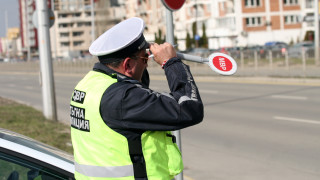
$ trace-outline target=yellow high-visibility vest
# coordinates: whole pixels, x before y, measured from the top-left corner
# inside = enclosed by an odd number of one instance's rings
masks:
[[[70,108],[71,124],[71,137],[74,150],[75,170],[75,179],[91,179],[126,180],[134,180],[134,171],[133,164],[130,157],[128,141],[126,137],[116,132],[107,126],[100,115],[100,107],[101,99],[106,89],[112,84],[117,82],[117,80],[108,75],[94,71],[90,71],[77,85],[71,98]],[[170,132],[166,131],[145,131],[141,137],[141,143],[143,156],[145,161],[148,180],[170,180],[182,171],[183,165],[180,151],[177,146],[172,140],[172,136]]]

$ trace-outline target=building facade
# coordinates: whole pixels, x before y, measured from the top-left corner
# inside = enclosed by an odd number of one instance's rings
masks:
[[[193,22],[197,22],[197,31],[200,36],[203,33],[200,25],[204,23],[206,26],[206,33],[209,39],[209,48],[214,49],[224,47],[243,46],[262,45],[270,41],[282,41],[288,43],[295,43],[305,40],[306,33],[314,30],[313,21],[308,21],[304,20],[309,18],[314,16],[314,0],[243,0],[239,1],[233,0],[187,0],[183,8],[175,13],[176,16],[175,21],[176,27],[175,32],[182,41],[185,36],[186,31],[191,31],[191,25]]]
[[[91,6],[90,0],[76,1],[63,1],[54,1],[53,8],[55,17],[55,21],[54,25],[50,29],[50,34],[52,54],[53,58],[61,58],[65,57],[70,58],[78,56],[86,52],[91,42],[91,10],[90,12]]]
[[[239,12],[241,12],[241,16],[237,16],[237,20],[238,24],[242,28],[238,30],[239,35],[238,36],[238,43],[241,45],[246,45],[263,44],[269,41],[282,41],[288,43],[294,43],[298,42],[303,41],[305,36],[307,32],[314,29],[313,22],[308,22],[304,21],[305,17],[310,16],[314,16],[314,0],[255,0],[251,1],[247,0],[243,0],[237,7]]]
[[[187,34],[191,35],[191,38],[201,37],[204,33],[202,28],[205,26],[205,32],[208,39],[208,49],[215,49],[224,47],[245,46],[262,45],[270,41],[282,41],[288,43],[295,43],[305,40],[307,33],[314,30],[314,23],[312,19],[314,16],[314,0],[200,0],[186,0],[184,4],[180,10],[173,12],[174,24],[174,32],[178,44],[179,50],[185,50],[186,46]],[[53,58],[70,58],[88,55],[88,48],[93,40],[115,24],[125,19],[136,16],[142,18],[146,23],[145,37],[149,41],[155,41],[155,36],[162,32],[162,38],[165,38],[166,32],[166,10],[160,0],[112,0],[108,1],[98,0],[94,0],[94,16],[90,15],[92,11],[91,0],[52,0],[48,0],[48,5],[53,9],[55,17],[55,23],[50,29],[50,33],[52,53]],[[30,18],[35,8],[35,0],[20,0],[21,8],[20,13],[23,14],[20,18],[22,22],[21,29],[22,46],[25,47],[37,48],[37,33],[32,24]]]
[[[113,22],[107,26],[109,26],[121,20],[116,21],[117,17],[121,11],[115,9],[120,7],[117,5],[110,11],[110,6],[116,4],[111,1],[100,1],[96,0],[94,1],[95,7],[94,13],[95,17],[92,20],[91,11],[91,0],[47,0],[48,9],[51,9],[54,14],[54,23],[52,27],[50,27],[50,37],[52,56],[54,59],[59,58],[64,58],[71,59],[75,57],[81,57],[88,54],[88,48],[92,42],[93,37],[92,34],[92,22],[96,25],[94,34],[98,34],[102,31],[101,24],[107,24],[103,22]],[[19,0],[20,23],[21,37],[22,50],[26,59],[38,56],[38,37],[37,30],[33,23],[32,17],[36,9],[36,0]],[[111,14],[112,18],[109,17]]]
[[[7,57],[5,58],[12,59],[17,59],[20,57],[22,57],[22,48],[20,34],[20,29],[18,28],[8,28],[6,37],[2,38],[0,38],[0,58]]]
[[[206,34],[208,38],[208,49],[214,49],[223,47],[246,46],[263,45],[267,42],[272,41],[280,41],[288,43],[295,43],[305,40],[306,34],[314,29],[314,22],[311,20],[314,16],[314,0],[221,0],[186,0],[184,5],[180,10],[173,12],[174,22],[174,32],[178,42],[180,50],[186,50],[186,38],[188,32],[194,38],[195,35],[202,36],[203,32],[202,28],[204,23],[206,30]],[[148,40],[154,40],[154,34],[161,30],[165,35],[165,22],[166,16],[164,7],[160,1],[144,0],[127,0],[125,3],[126,14],[125,18],[136,16],[143,18],[148,26],[145,33]],[[196,32],[191,28],[196,22]]]

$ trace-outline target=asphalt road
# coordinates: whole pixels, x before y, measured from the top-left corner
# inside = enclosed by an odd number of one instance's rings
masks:
[[[298,84],[292,85],[266,83],[260,82],[256,83],[226,82],[199,80],[197,82],[205,107],[205,118],[201,124],[181,130],[183,159],[185,163],[184,179],[205,180],[279,180],[287,179],[294,180],[320,180],[320,86],[307,86]],[[22,73],[11,74],[7,73],[0,73],[0,96],[19,101],[41,110],[42,106],[42,98],[38,75],[30,73],[26,74]],[[55,75],[56,95],[59,119],[68,124],[69,101],[74,87],[81,76],[63,75]],[[150,87],[158,91],[168,91],[166,82],[162,80],[153,80]]]

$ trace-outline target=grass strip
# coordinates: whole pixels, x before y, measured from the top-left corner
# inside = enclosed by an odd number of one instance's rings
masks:
[[[73,149],[71,143],[70,130],[70,126],[64,124],[59,122],[48,120],[43,116],[42,112],[39,111],[31,107],[0,97],[0,127],[6,129],[19,133],[39,141],[70,153],[72,153]]]

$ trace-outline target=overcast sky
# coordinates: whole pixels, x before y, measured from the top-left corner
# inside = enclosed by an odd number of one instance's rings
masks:
[[[0,37],[5,37],[6,35],[6,28],[5,13],[7,10],[8,24],[8,28],[15,27],[19,27],[19,4],[18,0],[0,0]]]

